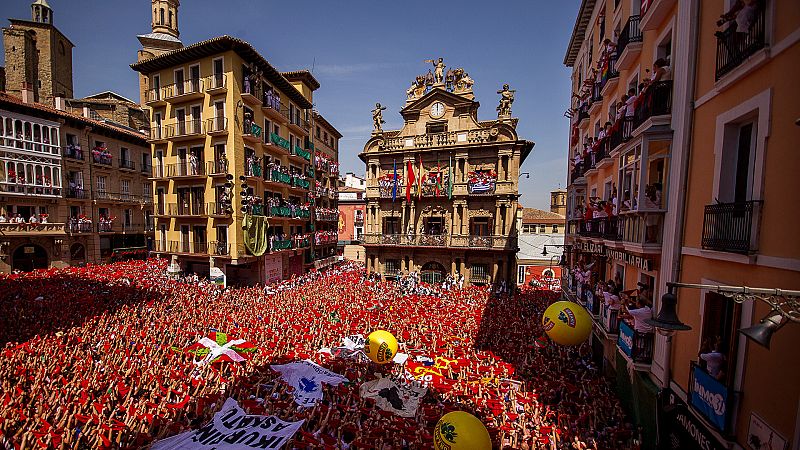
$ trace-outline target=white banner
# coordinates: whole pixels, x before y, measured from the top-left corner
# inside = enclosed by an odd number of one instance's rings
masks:
[[[421,400],[427,392],[427,388],[416,385],[408,384],[398,384],[388,378],[379,378],[379,379],[363,383],[360,388],[360,395],[364,398],[370,398],[374,400],[377,406],[383,410],[389,411],[401,417],[414,417]]]
[[[320,366],[309,360],[304,360],[281,365],[271,365],[272,369],[280,373],[284,381],[294,388],[293,395],[295,401],[298,405],[306,407],[313,407],[322,397],[322,383],[328,384],[336,386],[345,381],[348,381],[346,377],[330,371]]]
[[[232,398],[228,398],[225,402],[221,411],[214,415],[213,420],[198,430],[190,431],[165,439],[155,442],[151,450],[193,450],[197,449],[222,450],[242,450],[255,448],[264,449],[280,449],[299,430],[304,421],[292,422],[286,422],[274,416],[247,415]]]

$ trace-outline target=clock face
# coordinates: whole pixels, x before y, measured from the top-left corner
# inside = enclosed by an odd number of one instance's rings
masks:
[[[434,102],[436,103],[432,104],[430,112],[430,116],[434,118],[440,118],[444,115],[445,111],[445,107],[443,103],[439,102]]]

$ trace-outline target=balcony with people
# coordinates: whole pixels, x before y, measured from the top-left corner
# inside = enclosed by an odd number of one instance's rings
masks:
[[[26,120],[0,116],[0,145],[11,151],[18,150],[22,150],[48,156],[59,156],[61,152],[58,127],[46,124],[33,122]]]
[[[271,87],[267,86],[263,94],[262,105],[262,109],[265,115],[284,124],[288,120],[283,114],[284,106],[281,102],[279,94]]]
[[[112,155],[104,144],[102,144],[94,147],[91,152],[92,153],[93,163],[106,166],[112,166]]]
[[[77,234],[82,233],[93,233],[93,224],[92,220],[83,214],[79,214],[81,215],[70,217],[68,220],[67,225],[67,229],[69,233]]]
[[[62,196],[60,167],[43,163],[34,163],[27,161],[7,161],[0,165],[0,192],[6,194],[43,197],[58,197]]]
[[[262,101],[263,91],[261,87],[261,80],[259,80],[260,75],[257,73],[253,73],[249,67],[244,66],[242,72],[241,96],[245,103],[255,106],[261,105]]]
[[[253,111],[248,108],[245,108],[242,130],[242,136],[244,140],[253,144],[257,144],[261,142],[263,128],[254,122],[253,115]]]
[[[496,171],[490,169],[488,170],[484,170],[470,171],[467,176],[467,191],[470,196],[482,196],[493,195],[495,192],[498,176]]]
[[[328,231],[316,231],[314,237],[315,241],[315,245],[319,246],[323,245],[336,244],[338,241],[338,232],[334,230]]]
[[[766,47],[766,26],[765,1],[747,1],[737,0],[732,2],[731,7],[728,11],[722,14],[717,22],[717,26],[722,29],[714,33],[717,39],[715,80],[717,81],[741,65],[760,50]]]
[[[331,208],[315,207],[315,218],[317,221],[336,222],[339,220],[339,213],[338,209]]]
[[[649,288],[640,282],[638,288],[623,296],[623,302],[620,314],[619,331],[617,345],[624,355],[634,363],[634,367],[638,370],[647,370],[652,360],[654,340],[654,329],[644,321],[653,317],[651,306],[652,302]]]
[[[67,146],[62,149],[62,156],[66,159],[74,160],[79,161],[84,161],[85,157],[84,153],[80,145],[76,143],[68,143]]]

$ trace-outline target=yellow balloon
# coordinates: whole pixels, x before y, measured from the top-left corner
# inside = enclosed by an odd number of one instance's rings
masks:
[[[434,447],[438,450],[492,450],[492,443],[489,434],[483,423],[476,417],[468,413],[461,411],[453,411],[442,416],[436,425],[434,432]]]
[[[543,314],[542,322],[546,333],[553,341],[561,345],[570,346],[581,344],[589,337],[592,327],[592,323],[591,318],[585,308],[576,303],[565,301],[559,301],[550,305]]]
[[[398,350],[398,343],[395,337],[390,333],[384,330],[376,330],[369,334],[365,341],[364,350],[367,356],[374,362],[378,364],[386,364],[392,362]]]

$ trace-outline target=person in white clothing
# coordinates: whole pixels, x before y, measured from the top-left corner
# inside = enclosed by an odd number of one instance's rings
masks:
[[[723,377],[723,367],[726,359],[724,355],[715,348],[715,349],[707,353],[700,353],[699,356],[706,364],[706,369],[709,374],[716,379],[719,380]]]
[[[652,326],[644,322],[644,320],[652,318],[652,311],[650,307],[646,305],[641,297],[637,297],[636,304],[637,307],[633,309],[627,309],[627,313],[633,318],[634,326],[634,330],[641,333],[650,333],[654,330]]]

